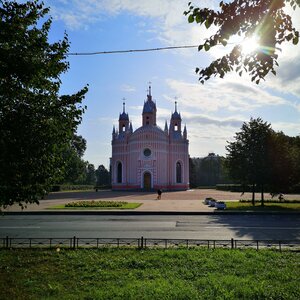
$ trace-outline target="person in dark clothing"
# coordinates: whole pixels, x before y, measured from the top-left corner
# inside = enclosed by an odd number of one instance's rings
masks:
[[[157,191],[157,200],[161,199],[162,191],[163,190],[159,189]]]

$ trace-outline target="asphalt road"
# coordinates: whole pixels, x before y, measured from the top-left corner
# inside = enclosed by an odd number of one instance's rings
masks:
[[[217,215],[213,216],[207,215],[195,215],[189,216],[185,215],[158,215],[160,216],[142,215],[113,216],[105,215],[52,215],[6,215],[0,217],[0,237],[21,237],[25,238],[29,237],[38,238],[66,238],[74,236],[84,238],[137,238],[142,236],[146,238],[176,238],[199,239],[259,239],[300,240],[300,219],[299,215]]]

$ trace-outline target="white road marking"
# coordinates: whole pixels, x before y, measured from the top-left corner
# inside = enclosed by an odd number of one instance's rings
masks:
[[[36,226],[27,226],[29,227],[23,226],[0,226],[0,229],[38,229],[42,227]]]

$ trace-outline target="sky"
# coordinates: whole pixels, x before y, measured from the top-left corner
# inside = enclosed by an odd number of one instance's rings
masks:
[[[233,45],[225,47],[221,45],[208,52],[198,52],[197,48],[121,54],[112,54],[85,56],[69,56],[70,69],[62,77],[61,94],[73,94],[88,84],[89,90],[84,101],[87,108],[77,132],[87,140],[87,149],[83,158],[97,167],[102,164],[108,168],[111,155],[111,137],[113,125],[118,125],[119,114],[122,110],[123,97],[125,98],[126,108],[134,130],[140,127],[142,123],[141,113],[148,87],[151,81],[152,95],[157,105],[157,125],[164,128],[165,121],[169,122],[171,114],[174,110],[174,103],[176,98],[183,123],[187,125],[190,157],[204,157],[210,152],[225,156],[227,141],[232,141],[244,122],[259,117],[271,124],[274,130],[281,131],[290,136],[300,135],[300,45],[282,44],[276,76],[270,75],[258,85],[251,82],[247,76],[241,77],[234,73],[225,76],[225,79],[214,78],[201,85],[194,69],[208,66],[212,60],[228,52]],[[189,0],[45,0],[45,5],[50,7],[50,14],[53,19],[49,37],[50,42],[61,40],[66,32],[71,45],[70,52],[89,52],[138,49],[192,45],[199,45],[214,32],[214,28],[207,30],[196,24],[189,24],[183,13],[188,7]],[[218,2],[213,0],[193,1],[196,6],[217,8]],[[300,10],[291,13],[296,29],[300,30]]]

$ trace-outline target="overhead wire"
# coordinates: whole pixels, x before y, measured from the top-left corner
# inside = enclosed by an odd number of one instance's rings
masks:
[[[174,46],[166,47],[150,48],[142,49],[122,50],[117,50],[107,51],[87,52],[73,52],[67,53],[67,55],[72,56],[87,56],[92,55],[111,54],[129,53],[138,52],[145,52],[156,51],[165,50],[180,49],[195,48],[199,46],[200,45],[187,45],[185,46]]]

